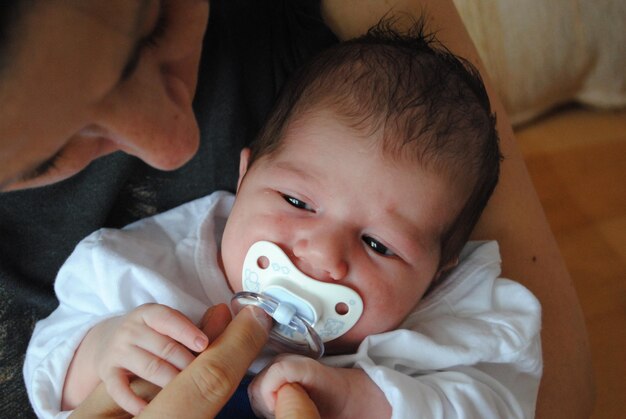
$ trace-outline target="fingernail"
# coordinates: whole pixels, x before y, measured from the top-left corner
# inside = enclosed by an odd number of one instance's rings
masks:
[[[207,347],[208,343],[208,337],[207,337],[203,335],[197,337],[194,342],[197,351],[202,351]]]
[[[253,315],[259,322],[263,328],[269,331],[273,325],[273,321],[272,318],[262,309],[251,305],[247,307],[252,311]]]

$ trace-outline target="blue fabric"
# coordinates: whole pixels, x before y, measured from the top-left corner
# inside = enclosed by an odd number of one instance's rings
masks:
[[[234,418],[239,419],[256,418],[256,416],[253,412],[250,403],[247,390],[249,385],[252,380],[253,376],[245,376],[241,382],[232,397],[216,417],[218,419],[229,419]]]

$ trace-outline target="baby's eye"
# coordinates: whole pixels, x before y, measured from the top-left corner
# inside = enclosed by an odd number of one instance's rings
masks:
[[[395,253],[394,253],[384,245],[375,239],[368,236],[363,236],[362,239],[370,248],[376,252],[384,256],[395,256]]]
[[[314,210],[313,209],[310,205],[303,201],[297,198],[284,194],[282,194],[283,198],[291,205],[297,208],[312,212]]]

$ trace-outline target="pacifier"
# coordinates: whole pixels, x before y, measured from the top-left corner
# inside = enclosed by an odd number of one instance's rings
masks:
[[[339,284],[319,281],[309,277],[297,269],[280,247],[273,243],[265,241],[258,241],[251,246],[245,258],[242,271],[242,286],[244,291],[235,294],[231,302],[236,313],[244,306],[251,304],[261,308],[277,321],[270,333],[270,341],[276,349],[282,352],[293,352],[316,359],[324,354],[324,343],[337,338],[344,334],[354,326],[361,316],[363,309],[363,303],[359,294],[350,288]]]

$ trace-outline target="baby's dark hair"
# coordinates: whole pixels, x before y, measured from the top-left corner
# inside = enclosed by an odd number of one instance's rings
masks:
[[[329,109],[347,124],[362,133],[382,135],[382,151],[392,157],[413,159],[426,169],[435,171],[464,186],[463,190],[468,190],[466,201],[456,218],[445,230],[441,239],[440,268],[455,259],[468,239],[497,183],[501,158],[494,116],[491,112],[488,96],[479,73],[468,61],[456,56],[436,41],[434,35],[425,33],[423,20],[417,21],[409,32],[399,33],[392,29],[393,21],[384,20],[360,37],[334,46],[324,51],[296,72],[284,89],[268,121],[251,148],[250,164],[260,157],[273,154],[280,149],[282,139],[288,126],[311,111]]]

